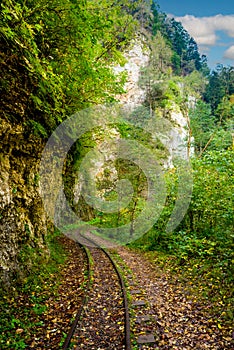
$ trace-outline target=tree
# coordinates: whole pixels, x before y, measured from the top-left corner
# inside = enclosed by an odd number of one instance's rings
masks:
[[[189,115],[191,122],[192,136],[193,134],[194,139],[194,143],[196,151],[200,153],[207,143],[214,132],[215,128],[215,117],[212,115],[210,106],[201,100],[196,103],[196,107],[191,109]]]
[[[206,88],[207,83],[207,79],[206,79],[201,71],[194,70],[188,75],[183,78],[183,81],[185,85],[188,95],[193,96],[197,98],[202,98],[204,92]]]
[[[199,69],[200,71],[202,66],[201,62],[201,58],[198,50],[198,46],[194,39],[192,38],[191,37],[188,44],[187,57],[186,59],[189,61],[192,61],[194,64],[195,69],[199,71]]]
[[[213,115],[210,105],[202,101],[198,101],[194,109],[190,109],[190,116],[191,122],[192,132],[194,139],[195,148],[200,157],[206,150],[224,150],[229,148],[232,146],[233,124],[234,111],[233,104],[228,100],[224,99],[219,105],[216,111],[216,115]]]
[[[170,47],[167,43],[164,38],[160,32],[158,32],[153,38],[151,44],[150,42],[151,50],[151,58],[150,63],[159,79],[164,76],[166,76],[171,73],[170,72],[171,64],[172,51]]]
[[[181,23],[176,21],[174,18],[168,18],[168,16],[165,20],[165,36],[169,41],[174,51],[174,55],[172,57],[172,63],[175,70],[176,74],[180,74],[181,73],[185,76],[195,70],[199,71],[203,69],[205,70],[206,64],[205,60],[205,56],[201,57],[200,53],[199,53],[197,44],[193,38],[189,34],[185,29]]]
[[[147,30],[151,30],[152,26],[152,16],[151,5],[152,1],[150,0],[146,0],[144,1],[133,1],[134,7],[131,13],[135,19],[139,22],[141,30],[143,31]]]
[[[215,70],[212,71],[209,77],[209,82],[206,88],[204,95],[204,99],[206,102],[211,104],[212,112],[214,112],[223,98],[232,95],[234,92],[234,68],[232,67],[225,67],[222,65],[218,65]]]
[[[160,8],[158,4],[154,1],[153,1],[151,6],[151,10],[153,15],[152,28],[152,34],[155,35],[156,35],[158,31],[165,37],[166,31],[165,21],[167,16],[165,13],[160,12]]]
[[[218,105],[215,111],[215,114],[218,118],[219,121],[220,119],[222,123],[229,120],[233,120],[234,116],[234,103],[228,97],[224,97],[220,103]]]
[[[139,85],[146,89],[147,99],[147,104],[149,105],[151,112],[155,109],[156,104],[158,104],[163,98],[165,87],[165,80],[163,83],[162,81],[169,77],[172,72],[171,65],[171,61],[172,51],[170,47],[160,32],[157,32],[155,36],[153,36],[150,42],[150,46],[151,50],[148,66],[142,69],[141,74],[139,81]]]

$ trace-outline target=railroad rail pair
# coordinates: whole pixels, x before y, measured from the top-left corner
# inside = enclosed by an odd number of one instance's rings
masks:
[[[128,302],[126,290],[123,279],[115,262],[107,250],[103,248],[100,244],[89,237],[79,234],[77,240],[77,244],[84,249],[87,260],[87,280],[86,287],[83,299],[81,306],[78,311],[70,329],[69,333],[68,333],[63,346],[63,350],[68,350],[72,341],[74,334],[82,325],[82,315],[86,306],[88,302],[91,286],[91,273],[92,269],[91,264],[90,255],[92,256],[92,252],[90,253],[92,247],[96,248],[105,255],[113,267],[118,279],[123,301],[122,306],[124,310],[124,342],[125,350],[131,350],[130,325]]]

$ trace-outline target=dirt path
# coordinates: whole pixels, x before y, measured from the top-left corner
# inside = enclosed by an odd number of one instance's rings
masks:
[[[118,254],[131,269],[137,284],[137,288],[141,290],[143,297],[148,303],[145,309],[140,311],[149,315],[151,320],[144,325],[135,324],[135,333],[144,332],[147,334],[149,332],[154,334],[156,340],[155,344],[140,347],[143,349],[169,349],[182,350],[197,349],[201,350],[205,349],[220,350],[234,349],[234,343],[232,337],[232,332],[228,332],[220,327],[218,321],[211,316],[210,311],[211,305],[208,303],[201,303],[194,295],[190,294],[178,280],[149,262],[143,253],[137,253],[124,248],[118,248]]]

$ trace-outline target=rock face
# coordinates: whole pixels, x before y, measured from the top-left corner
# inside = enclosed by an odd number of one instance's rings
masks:
[[[193,155],[193,149],[190,144],[191,140],[188,142],[189,137],[188,126],[188,121],[182,113],[181,111],[177,111],[175,110],[170,112],[170,119],[172,123],[174,123],[173,127],[170,132],[170,140],[167,144],[167,147],[170,155],[168,161],[168,165],[170,168],[173,164],[173,155],[177,155],[181,158],[185,160],[189,159],[191,155],[192,153]]]
[[[124,55],[127,61],[127,63],[123,66],[118,66],[114,69],[116,73],[127,72],[127,81],[125,86],[126,94],[119,96],[121,102],[126,103],[133,108],[142,104],[145,100],[146,95],[146,91],[139,87],[138,83],[140,75],[141,69],[147,65],[149,61],[150,50],[147,46],[146,40],[142,36],[138,36],[132,43],[128,51]]]
[[[150,60],[150,49],[146,39],[143,35],[138,35],[131,45],[129,50],[124,54],[127,62],[123,67],[119,66],[115,68],[115,73],[126,72],[127,74],[127,81],[125,86],[126,94],[119,96],[120,102],[128,105],[132,109],[136,108],[142,105],[146,99],[146,90],[139,86],[139,80],[142,68],[146,67]],[[168,150],[170,155],[165,163],[165,167],[171,167],[173,155],[177,154],[184,159],[188,159],[191,154],[193,154],[193,148],[188,144],[189,136],[189,130],[188,119],[182,112],[179,106],[172,102],[172,107],[166,112],[168,121],[172,123],[172,128],[170,133],[168,129],[168,141],[165,145]],[[189,101],[190,106],[194,104],[194,98],[190,96]],[[164,117],[165,111],[161,110],[160,117]]]
[[[25,136],[23,126],[18,124],[13,125],[4,120],[1,120],[0,133],[1,144],[0,179],[0,238],[1,242],[0,249],[0,275],[5,283],[8,283],[14,273],[20,270],[19,255],[24,243],[32,247],[39,247],[48,255],[43,236],[46,234],[46,220],[38,190],[38,175],[40,151],[43,145],[40,139],[35,140],[32,136],[29,138]]]

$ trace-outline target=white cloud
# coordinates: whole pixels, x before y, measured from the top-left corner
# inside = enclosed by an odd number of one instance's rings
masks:
[[[184,27],[195,40],[199,46],[203,46],[205,48],[210,47],[216,45],[218,38],[217,31],[224,31],[229,37],[234,38],[234,15],[223,15],[219,14],[219,15],[208,17],[196,17],[192,15],[186,15],[182,17],[177,17],[173,16],[175,20],[182,23]]]
[[[222,56],[226,59],[234,60],[234,45],[233,45],[227,49],[224,53],[224,56]]]

